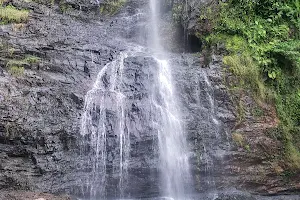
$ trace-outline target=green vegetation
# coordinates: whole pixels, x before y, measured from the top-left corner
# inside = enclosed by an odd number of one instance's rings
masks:
[[[244,138],[242,134],[238,133],[233,133],[232,136],[233,140],[236,144],[236,145],[241,147],[244,146]]]
[[[41,58],[31,55],[26,55],[23,61],[29,64],[36,64],[40,62],[41,60]]]
[[[25,58],[21,59],[11,59],[7,62],[6,66],[8,67],[9,66],[23,66],[35,64],[37,64],[42,60],[38,57],[30,55],[26,55]]]
[[[251,151],[250,145],[245,142],[247,142],[242,134],[240,133],[239,133],[236,132],[232,134],[232,138],[236,145],[240,147],[249,152]]]
[[[204,19],[208,20],[213,28],[209,33],[197,35],[206,41],[206,46],[211,46],[224,44],[226,51],[226,55],[223,61],[226,66],[229,66],[229,71],[236,76],[237,81],[236,86],[252,92],[255,99],[258,103],[267,101],[276,105],[277,113],[280,119],[279,132],[280,137],[276,137],[284,143],[284,158],[287,162],[290,169],[296,171],[300,170],[300,66],[300,0],[229,0],[225,2],[221,1],[217,4],[213,4],[210,8],[206,10],[200,18],[199,23]]]
[[[29,66],[35,64],[37,64],[42,60],[38,57],[30,55],[26,55],[25,58],[21,59],[12,59],[8,60],[6,64],[6,68],[7,68],[9,73],[12,75],[16,76],[20,76],[24,74],[25,68],[23,67]]]
[[[65,3],[64,1],[60,1],[59,3],[59,7],[62,13],[68,13],[68,12],[73,10],[73,7],[69,4]]]
[[[8,69],[9,73],[14,76],[22,76],[24,73],[24,67],[14,66],[10,66]]]
[[[108,1],[105,1],[105,2],[101,4],[100,9],[100,13],[103,14],[113,15],[117,13],[120,9],[121,8],[125,5],[126,1],[127,0],[112,0]]]
[[[12,6],[10,6],[2,7],[3,0],[0,3],[0,22],[1,24],[16,23],[20,23],[28,21],[29,11],[25,10],[24,9],[20,10]]]

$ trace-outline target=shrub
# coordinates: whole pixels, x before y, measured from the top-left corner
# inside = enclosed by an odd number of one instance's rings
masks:
[[[206,37],[207,45],[212,45],[220,43],[224,43],[227,53],[223,60],[225,65],[229,66],[230,71],[236,76],[238,86],[245,88],[253,92],[254,96],[264,100],[271,96],[273,101],[276,105],[277,113],[280,119],[279,132],[277,137],[284,145],[284,158],[292,170],[300,170],[300,152],[298,146],[300,146],[300,0],[287,1],[285,0],[229,0],[218,2],[219,10],[218,14],[212,13],[213,17],[209,16],[204,16],[208,19],[213,19],[213,32]]]

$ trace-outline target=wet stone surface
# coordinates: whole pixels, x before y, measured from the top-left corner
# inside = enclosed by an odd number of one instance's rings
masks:
[[[86,93],[92,88],[98,73],[104,66],[117,58],[121,53],[145,44],[147,34],[139,38],[140,32],[146,32],[148,19],[144,11],[140,9],[147,5],[147,0],[130,0],[117,16],[100,16],[95,10],[99,9],[95,3],[88,1],[67,1],[76,8],[70,15],[60,13],[57,5],[53,8],[31,2],[12,0],[15,6],[31,9],[29,21],[21,31],[14,31],[11,25],[0,25],[1,43],[9,45],[8,49],[14,49],[14,55],[19,58],[29,55],[38,56],[42,61],[32,65],[26,65],[24,75],[20,76],[12,76],[6,67],[7,60],[12,59],[7,53],[1,53],[0,66],[0,190],[0,199],[6,200],[15,199],[23,200],[41,198],[57,200],[71,198],[42,195],[38,193],[6,192],[13,190],[41,191],[50,193],[84,195],[89,189],[86,183],[90,177],[92,168],[89,155],[81,154],[82,147],[89,148],[86,138],[80,136],[80,126]],[[189,186],[197,192],[210,192],[220,188],[223,189],[235,185],[239,188],[238,180],[246,178],[250,183],[246,186],[252,186],[251,190],[255,191],[259,190],[254,184],[259,177],[250,180],[248,171],[241,175],[238,167],[242,167],[246,156],[238,151],[233,151],[230,136],[230,131],[236,121],[233,106],[222,82],[221,57],[215,57],[208,68],[200,68],[203,58],[187,54],[170,54],[169,57],[178,100],[189,143],[191,169],[194,179],[194,184]],[[123,91],[129,99],[126,105],[131,121],[127,123],[133,128],[130,143],[131,150],[128,172],[127,193],[132,197],[146,197],[153,199],[159,195],[159,188],[156,145],[155,130],[145,122],[154,115],[148,105],[150,94],[154,89],[152,83],[157,76],[155,61],[148,56],[146,49],[137,55],[128,57],[124,62]],[[117,189],[119,172],[115,170],[119,156],[114,144],[116,142],[112,130],[107,140],[109,155],[107,156],[108,184],[107,196],[117,197],[120,191]],[[217,197],[202,194],[194,199],[242,200],[259,200],[264,198],[241,193],[237,194],[221,194]],[[262,181],[259,186],[265,187],[261,193],[266,193],[277,185]],[[269,197],[269,199],[280,199],[295,200],[299,197],[286,196],[288,197]],[[107,121],[112,123],[115,115],[112,111]],[[279,182],[283,190],[289,191],[289,186]],[[262,160],[254,156],[252,161]],[[250,176],[256,172],[251,170]],[[78,4],[82,11],[77,10]]]

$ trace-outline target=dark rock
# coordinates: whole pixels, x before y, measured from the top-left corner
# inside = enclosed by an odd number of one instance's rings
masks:
[[[90,154],[93,150],[89,144],[90,136],[80,136],[80,126],[83,109],[84,97],[94,84],[98,73],[107,64],[117,59],[121,52],[140,48],[139,44],[145,45],[147,35],[137,36],[141,32],[146,33],[148,19],[145,11],[149,2],[145,0],[130,0],[118,15],[111,17],[105,17],[95,14],[99,3],[87,0],[70,0],[62,2],[72,6],[72,14],[61,14],[57,9],[59,5],[46,6],[31,2],[12,0],[15,7],[31,9],[30,19],[22,31],[13,32],[8,26],[1,26],[0,35],[13,48],[18,50],[17,54],[22,57],[28,54],[39,56],[42,60],[38,67],[27,67],[23,76],[11,76],[6,69],[0,69],[0,189],[25,190],[83,195],[90,189],[84,185],[90,178],[92,169]],[[233,146],[230,133],[236,122],[234,106],[223,82],[222,61],[220,57],[212,57],[210,65],[205,68],[199,67],[205,58],[187,54],[170,54],[169,56],[177,95],[189,142],[191,170],[193,174],[194,184],[189,186],[198,192],[209,193],[216,190],[234,186],[263,194],[291,193],[300,190],[296,185],[287,185],[282,177],[270,173],[273,168],[266,160],[268,156],[257,150],[252,156],[241,148],[230,148]],[[125,190],[133,198],[153,198],[158,196],[160,187],[158,161],[156,130],[150,124],[150,119],[155,118],[156,114],[149,105],[152,95],[159,101],[153,82],[157,81],[157,62],[146,52],[128,56],[124,61],[123,81],[120,88],[127,98],[126,103],[127,124],[130,129],[130,165],[128,169],[128,180]],[[115,106],[108,106],[105,122],[107,126],[107,195],[111,197],[120,197],[118,168],[120,157],[115,125],[118,120]],[[247,138],[254,147],[270,148],[272,152],[280,145],[261,134],[251,136],[253,123],[240,129],[251,135]],[[26,199],[35,198],[36,193],[24,194],[0,191],[0,199]],[[185,26],[191,32],[198,29],[196,22],[199,12],[185,13]],[[256,198],[245,194],[231,195],[220,195],[219,199],[228,200],[242,198],[251,200]],[[113,103],[114,93],[97,90],[95,94],[105,96]],[[189,9],[194,9],[205,1],[187,0]],[[109,77],[103,75],[102,83],[108,87]],[[96,119],[99,109],[95,109],[92,116]],[[260,138],[265,142],[257,142],[256,138]],[[37,197],[49,198],[40,194]],[[82,155],[83,148],[86,153]],[[170,17],[165,21],[170,22]]]

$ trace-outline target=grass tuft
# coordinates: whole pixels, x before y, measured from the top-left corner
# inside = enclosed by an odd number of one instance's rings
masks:
[[[289,161],[288,164],[289,167],[294,170],[299,170],[300,168],[300,153],[298,149],[297,149],[291,141],[288,141],[286,145],[285,146],[285,154],[288,161]]]
[[[22,76],[24,73],[24,67],[14,66],[10,66],[8,71],[9,71],[10,74],[14,76]]]
[[[249,87],[249,89],[253,90],[257,98],[261,100],[265,100],[266,98],[266,90],[262,79],[260,73],[258,66],[254,63],[251,57],[246,55],[240,55],[234,54],[236,55],[231,55],[223,57],[223,63],[228,66],[230,67],[230,71],[239,78],[240,78],[240,83],[242,87]]]
[[[127,0],[111,0],[113,1],[109,1],[104,3],[100,6],[100,13],[102,14],[106,14],[113,15],[117,13],[120,9],[121,8],[125,5],[126,1]]]
[[[2,24],[15,23],[19,23],[26,22],[28,19],[29,15],[29,11],[25,10],[24,9],[20,10],[12,6],[1,7],[0,5],[0,19]]]
[[[233,141],[237,144],[236,145],[240,146],[240,147],[244,146],[244,138],[242,134],[238,133],[233,133],[232,136]]]

